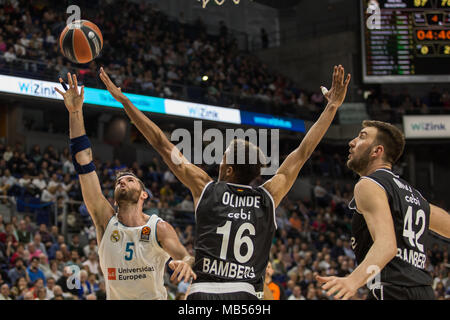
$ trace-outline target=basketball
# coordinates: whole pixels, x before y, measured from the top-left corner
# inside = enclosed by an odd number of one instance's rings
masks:
[[[87,20],[76,20],[65,27],[60,36],[59,43],[62,54],[71,61],[75,63],[82,64],[87,63],[95,59],[101,52],[103,44],[103,38],[100,29],[93,23]]]

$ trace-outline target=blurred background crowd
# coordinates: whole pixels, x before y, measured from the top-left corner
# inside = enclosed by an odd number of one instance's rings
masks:
[[[126,1],[113,2],[107,1],[92,1],[91,5],[98,5],[92,21],[101,27],[104,40],[103,54],[91,63],[76,67],[80,83],[92,87],[104,88],[97,74],[100,66],[104,66],[117,86],[127,92],[235,108],[243,110],[310,119],[316,118],[323,106],[324,99],[320,91],[304,90],[302,86],[273,69],[250,52],[239,49],[235,35],[227,27],[223,21],[219,21],[219,34],[211,34],[200,17],[193,23],[185,22],[182,15],[176,19],[167,15],[152,4],[144,1],[139,3]],[[56,13],[65,11],[65,3],[61,2],[48,7],[43,0],[41,6],[25,0],[8,1],[0,7],[0,69],[2,73],[54,81],[75,68],[60,52],[58,35],[66,25],[65,16]],[[401,92],[372,92],[367,101],[367,111],[374,116],[382,115],[380,120],[400,123],[402,114],[448,114],[450,110],[449,90],[441,91],[436,88],[426,95],[409,92],[406,88]]]

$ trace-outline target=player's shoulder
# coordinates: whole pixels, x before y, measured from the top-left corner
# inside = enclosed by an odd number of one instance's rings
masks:
[[[359,181],[355,184],[354,191],[354,196],[356,201],[363,199],[367,200],[372,198],[372,196],[381,193],[386,193],[386,189],[384,185],[372,177],[368,176],[364,176],[359,179]]]

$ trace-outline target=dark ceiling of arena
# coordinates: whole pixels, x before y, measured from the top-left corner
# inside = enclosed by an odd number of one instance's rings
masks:
[[[280,9],[284,9],[292,7],[297,5],[301,0],[253,0],[256,2],[265,5],[275,8]]]

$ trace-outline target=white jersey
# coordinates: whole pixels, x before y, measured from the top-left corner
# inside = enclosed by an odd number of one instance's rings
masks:
[[[127,227],[120,222],[115,214],[108,223],[99,247],[99,255],[100,265],[104,275],[106,288],[107,300],[163,300],[167,299],[167,292],[164,286],[164,280],[165,264],[170,257],[168,253],[161,248],[157,240],[157,222],[163,220],[155,215],[151,216],[145,225],[137,227]]]

